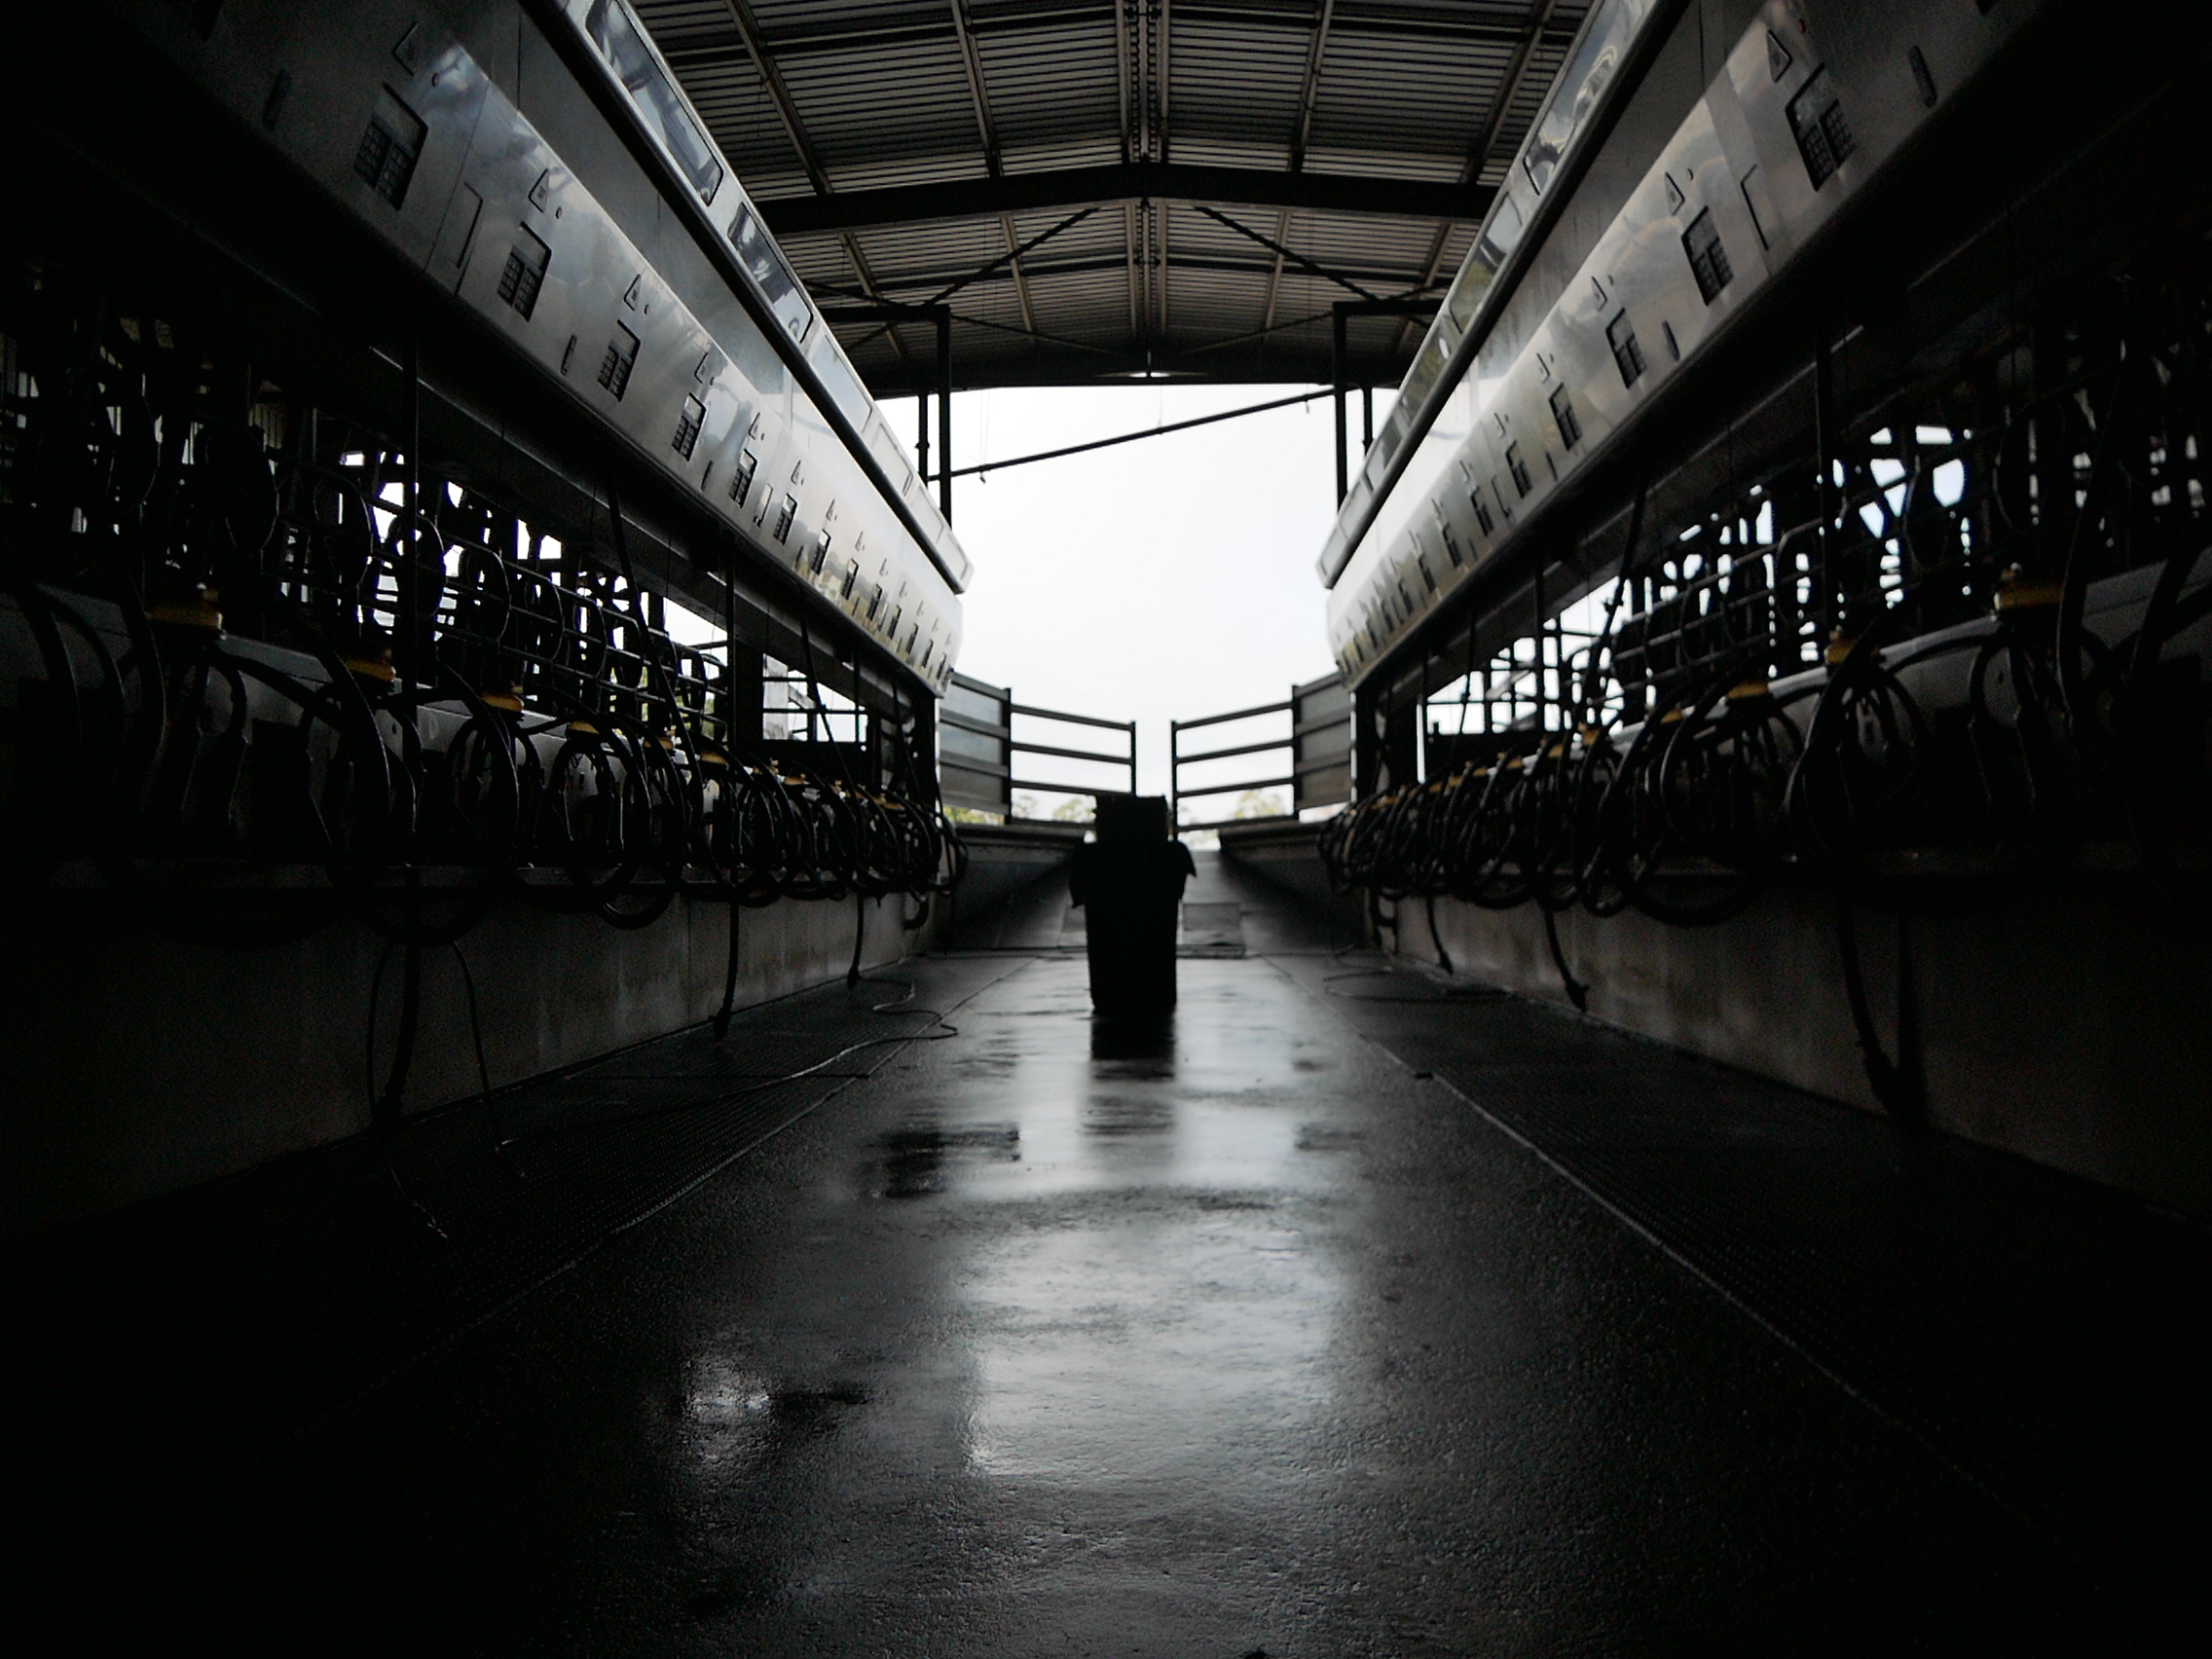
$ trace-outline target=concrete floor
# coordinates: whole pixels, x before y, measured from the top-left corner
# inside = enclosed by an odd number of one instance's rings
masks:
[[[1901,1429],[1440,1082],[1362,1036],[1329,991],[1334,976],[1375,972],[1326,955],[1289,921],[1203,911],[1171,1027],[1117,1034],[1092,1026],[1081,956],[1048,947],[912,965],[918,1000],[949,1020],[710,1180],[312,1429],[234,1468],[204,1511],[170,1493],[166,1537],[119,1520],[121,1599],[129,1600],[131,1550],[190,1563],[189,1589],[148,1623],[231,1629],[240,1648],[542,1654],[1061,1655],[1316,1659],[1337,1655],[2081,1651],[2128,1645],[2077,1552]],[[1200,903],[1236,902],[1216,870]]]

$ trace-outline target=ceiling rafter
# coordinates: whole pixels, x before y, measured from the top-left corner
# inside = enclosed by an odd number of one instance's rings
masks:
[[[833,195],[833,188],[774,56],[762,41],[757,22],[747,0],[724,0],[725,8],[744,40],[796,155],[819,198]],[[839,236],[839,242],[864,290],[880,302],[882,294],[855,235],[848,231]],[[888,334],[898,356],[904,362],[908,350],[895,327]]]
[[[1410,269],[1374,266],[1290,272],[1328,282],[1371,300],[1391,298],[1389,294],[1370,292],[1362,283],[1418,291],[1419,275]],[[1103,249],[1089,255],[1078,254],[1056,261],[1028,261],[1029,278],[1036,283],[1083,275],[1097,275],[1122,270],[1123,257],[1119,250]],[[1178,255],[1178,267],[1187,272],[1264,277],[1272,266],[1261,258],[1238,258],[1222,253],[1192,253]],[[891,272],[879,279],[887,297],[924,291],[946,280],[947,273],[940,267]],[[1012,279],[1003,273],[995,277],[964,278],[957,283],[960,288]],[[920,303],[938,303],[934,295]]]
[[[994,179],[1004,177],[1005,170],[984,70],[969,16],[969,0],[948,0],[988,175]],[[1038,326],[1033,302],[1017,252],[1018,240],[1011,213],[999,213],[998,222],[1010,258],[1010,268],[1025,326],[1034,336]]]
[[[1426,6],[1378,6],[1370,0],[1356,0],[1336,26],[1344,33],[1374,39],[1416,39],[1468,45],[1514,45],[1526,34],[1525,6],[1505,4],[1477,8]],[[778,24],[758,31],[763,44],[779,60],[950,43],[955,37],[949,22],[903,14],[895,20],[868,22],[832,15],[824,20]],[[1109,0],[1029,0],[1018,8],[984,5],[971,11],[970,29],[979,37],[1033,35],[1103,19],[1120,8]],[[1275,0],[1270,4],[1207,5],[1178,0],[1178,11],[1188,23],[1310,34],[1312,0]],[[692,29],[670,34],[662,54],[678,72],[727,67],[748,55],[707,30]]]
[[[1557,8],[1557,0],[1536,0],[1529,25],[1500,83],[1500,90],[1467,156],[1459,176],[1462,184],[1476,184],[1488,168],[1514,103],[1535,60],[1537,49]],[[1437,282],[1453,226],[1448,222],[1438,225],[1423,268],[1422,288],[1426,289]],[[1413,322],[1403,319],[1393,333],[1393,351],[1403,351]]]
[[[1132,150],[1130,65],[1131,48],[1128,26],[1128,0],[1114,0],[1120,156],[1124,167],[1135,160]],[[1123,210],[1124,250],[1127,275],[1128,322],[1131,339],[1138,337],[1137,240],[1134,209],[1125,203]]]
[[[1196,206],[1197,211],[1273,253],[1278,266],[1284,262],[1292,263],[1308,274],[1346,288],[1363,300],[1374,301],[1381,298],[1348,277],[1327,269],[1277,240],[1240,224],[1230,216],[1211,207],[1200,204]]]
[[[1159,0],[1159,45],[1157,56],[1160,109],[1156,159],[1164,166],[1170,163],[1170,124],[1172,82],[1172,0]],[[1157,260],[1160,290],[1160,337],[1163,343],[1170,341],[1172,329],[1169,203],[1163,201],[1157,203],[1159,250]]]
[[[1248,207],[1277,207],[1419,220],[1480,221],[1495,193],[1487,187],[1424,179],[1279,171],[1181,163],[1166,166],[1141,160],[1129,164],[1061,168],[840,193],[830,197],[770,198],[759,203],[780,238],[793,238],[831,231],[859,230],[1142,201],[1203,202]]]
[[[1303,172],[1337,0],[1321,0],[1316,16],[1299,98],[1289,152],[1289,171],[1294,174]],[[1262,313],[1261,352],[1265,352],[1268,332],[1274,323],[1285,255],[1279,251],[1269,277]],[[1293,212],[1286,206],[1277,215],[1275,240],[1287,243]]]
[[[1439,293],[1470,228],[1486,216],[1538,90],[1595,0],[838,0],[836,5],[772,0],[633,0],[645,25],[786,245],[812,281],[865,301],[922,300],[939,276],[976,288],[954,342],[963,385],[1086,380],[1117,350],[1134,371],[1273,380],[1314,373],[1320,336],[1297,315],[1337,295]],[[838,327],[871,381],[914,383],[936,360],[911,324]],[[1353,373],[1364,384],[1392,379],[1421,333],[1393,317],[1363,332]],[[1031,251],[1028,229],[1049,226],[1056,244]]]

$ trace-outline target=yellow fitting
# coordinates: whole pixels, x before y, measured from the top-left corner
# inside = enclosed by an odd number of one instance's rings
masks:
[[[1995,596],[1994,608],[1998,614],[2023,610],[2053,608],[2061,604],[2063,599],[2063,588],[2059,583],[2008,583]]]
[[[1746,701],[1765,697],[1770,694],[1769,683],[1764,681],[1747,681],[1731,688],[1726,695],[1728,702]]]
[[[149,620],[157,624],[213,634],[220,634],[224,620],[214,602],[217,597],[213,589],[205,589],[197,598],[176,602],[159,602],[148,608]]]
[[[513,693],[488,691],[480,694],[480,699],[487,707],[514,714],[522,714],[524,706],[519,696]]]
[[[1824,661],[1831,667],[1840,665],[1848,655],[1856,643],[1855,639],[1839,637],[1830,642],[1824,654]]]
[[[349,658],[344,660],[346,668],[356,677],[388,684],[396,679],[395,672],[388,660],[376,659]]]

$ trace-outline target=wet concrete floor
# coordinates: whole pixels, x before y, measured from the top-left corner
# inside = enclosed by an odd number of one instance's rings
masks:
[[[915,1048],[664,1213],[285,1455],[258,1502],[265,1527],[233,1590],[313,1644],[488,1652],[1172,1656],[1964,1651],[2003,1629],[2027,1636],[2068,1610],[2040,1538],[1432,1081],[1410,1075],[1269,959],[1186,961],[1172,1028],[1116,1035],[1092,1027],[1080,958],[1027,958],[950,1014],[959,1035]]]
[[[1928,1425],[1974,1409],[1972,1378],[1918,1419],[1874,1383],[1952,1364],[1949,1349],[1886,1341],[1883,1309],[1922,1271],[1832,1242],[1899,1162],[1853,1115],[1516,1003],[1330,949],[1310,925],[1210,866],[1185,925],[1181,1008],[1167,1026],[1117,1032],[1091,1020],[1076,916],[1034,894],[1020,946],[907,964],[915,1001],[869,1014],[894,986],[820,992],[763,1011],[719,1052],[697,1033],[506,1104],[510,1125],[722,1072],[739,1079],[879,1030],[902,1033],[802,1097],[785,1084],[660,1171],[590,1249],[538,1226],[546,1262],[576,1261],[517,1299],[500,1288],[501,1216],[554,1176],[498,1174],[470,1237],[455,1186],[448,1244],[383,1211],[367,1257],[417,1260],[415,1358],[358,1400],[345,1361],[314,1367],[245,1340],[278,1303],[327,1294],[339,1328],[373,1274],[315,1268],[165,1346],[35,1337],[11,1440],[28,1511],[66,1490],[74,1542],[17,1562],[23,1605],[45,1597],[78,1627],[223,1637],[231,1651],[1323,1659],[1327,1656],[2162,1651],[2187,1572],[2126,1585],[2036,1501],[1985,1476],[2005,1458]],[[1936,1157],[1905,1172],[1918,1203],[1988,1229],[2096,1208],[2080,1193],[1959,1204]],[[2026,1440],[2079,1438],[2079,1424],[2007,1397]],[[313,1202],[295,1197],[233,1261],[265,1257]],[[587,1132],[676,1135],[690,1110]],[[604,1189],[613,1138],[572,1174],[582,1193]],[[2086,1530],[2107,1532],[2133,1490],[2123,1478]],[[2203,1528],[2150,1515],[2188,1559]],[[242,1429],[222,1439],[210,1401],[237,1394]],[[1997,1278],[1975,1268],[1948,1304],[1963,1309]],[[217,1204],[190,1226],[246,1237]],[[2160,1386],[2200,1374],[2159,1349]],[[2007,1328],[2040,1328],[2032,1295]],[[1762,1221],[1743,1194],[1781,1193]]]

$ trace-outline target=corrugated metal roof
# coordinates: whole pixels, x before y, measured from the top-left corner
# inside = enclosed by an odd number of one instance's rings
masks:
[[[1512,0],[635,0],[637,12],[823,304],[931,303],[951,288],[955,384],[1085,383],[1147,372],[1224,380],[1327,380],[1331,361],[1331,306],[1346,300],[1434,297],[1464,257],[1484,197],[1517,149],[1589,5]],[[838,323],[857,364],[880,393],[935,384],[934,333],[929,327]],[[1352,378],[1394,385],[1420,329],[1392,316],[1348,318]]]

